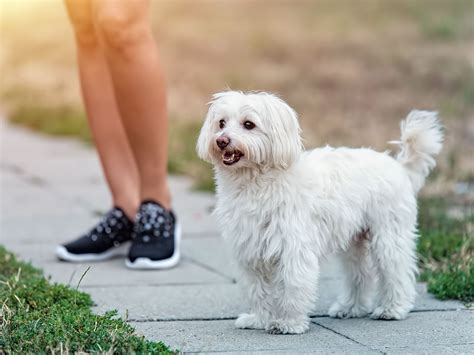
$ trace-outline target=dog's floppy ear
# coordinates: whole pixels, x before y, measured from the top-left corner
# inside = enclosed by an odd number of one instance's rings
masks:
[[[209,107],[203,126],[201,128],[199,136],[197,141],[196,148],[197,153],[200,158],[208,162],[212,163],[212,160],[210,152],[210,141],[214,133],[212,130],[213,121],[215,112],[216,103],[223,97],[227,96],[231,92],[221,92],[213,95],[212,100],[208,103]]]
[[[284,169],[288,168],[302,152],[303,146],[300,134],[301,130],[298,121],[298,117],[295,111],[289,105],[279,98],[270,94],[261,94],[267,115],[266,120],[269,120],[265,125],[271,140],[271,148],[269,162],[274,168]]]
[[[212,162],[211,160],[211,156],[209,151],[210,147],[210,141],[212,134],[211,129],[211,125],[213,113],[213,100],[209,104],[209,108],[203,125],[201,128],[199,136],[197,142],[196,147],[196,151],[199,157],[204,160],[208,162]]]

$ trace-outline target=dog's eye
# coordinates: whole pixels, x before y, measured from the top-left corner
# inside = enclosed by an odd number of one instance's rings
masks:
[[[220,129],[223,129],[225,126],[225,121],[226,120],[222,119],[219,121],[219,125]]]
[[[244,127],[248,130],[250,130],[254,128],[255,128],[255,124],[253,122],[249,121],[245,121],[244,123]]]

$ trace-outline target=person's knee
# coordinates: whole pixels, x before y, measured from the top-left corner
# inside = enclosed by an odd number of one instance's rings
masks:
[[[105,12],[98,14],[96,21],[97,28],[106,45],[115,49],[122,50],[141,41],[146,34],[148,29],[146,20],[139,16],[124,12]]]
[[[87,1],[81,0],[82,1],[72,0],[66,0],[66,4],[70,20],[72,24],[77,42],[79,46],[93,46],[97,45],[98,41],[93,22],[91,8]]]
[[[98,45],[98,39],[93,24],[89,22],[81,22],[77,23],[74,23],[74,30],[77,44],[82,47],[90,47]]]

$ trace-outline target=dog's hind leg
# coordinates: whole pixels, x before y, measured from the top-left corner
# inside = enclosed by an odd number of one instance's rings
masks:
[[[378,270],[380,284],[378,290],[378,294],[376,307],[371,315],[372,319],[393,320],[404,319],[412,308],[416,297],[416,290],[415,290],[417,267],[416,260],[416,241],[415,226],[403,226],[402,222],[396,225],[394,220],[391,227],[385,226],[378,236],[374,236],[374,240],[372,245],[374,260]]]
[[[340,254],[340,258],[344,273],[343,288],[336,302],[329,309],[329,316],[335,318],[353,318],[364,317],[372,311],[372,304],[374,293],[374,286],[376,282],[376,272],[375,272],[372,258],[369,247],[369,233],[365,232],[358,235],[353,243],[348,250]]]

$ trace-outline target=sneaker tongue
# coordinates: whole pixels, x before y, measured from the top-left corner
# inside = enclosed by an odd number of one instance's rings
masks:
[[[141,206],[150,204],[160,206],[158,207],[165,208],[160,203],[155,200],[151,199],[146,199],[142,201]]]
[[[108,215],[113,218],[123,218],[128,221],[128,222],[133,223],[133,222],[127,215],[123,209],[118,206],[114,206],[112,210],[110,211],[109,211]]]
[[[122,208],[118,207],[119,206],[114,206],[109,212],[109,214],[114,215],[112,216],[119,217],[126,216]]]
[[[162,217],[166,217],[173,216],[173,214],[172,210],[169,210],[159,203],[153,200],[146,200],[141,203],[136,218],[137,221],[141,219],[144,216],[154,216],[161,215]]]

